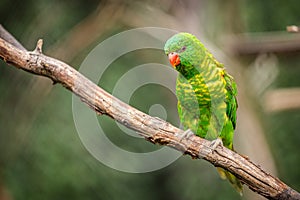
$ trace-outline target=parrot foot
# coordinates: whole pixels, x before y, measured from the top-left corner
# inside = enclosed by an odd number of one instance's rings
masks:
[[[195,134],[189,129],[188,129],[185,131],[184,132],[181,136],[180,134],[180,140],[181,142],[184,138],[188,138],[187,139],[193,135]]]
[[[223,147],[223,143],[221,138],[216,138],[218,139],[213,140],[209,146],[212,150],[213,151],[215,151],[218,146],[219,146]]]

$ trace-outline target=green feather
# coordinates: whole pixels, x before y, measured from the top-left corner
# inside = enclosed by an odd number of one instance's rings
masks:
[[[178,99],[178,112],[181,122],[185,129],[190,129],[198,136],[211,140],[221,138],[225,147],[233,150],[233,140],[234,130],[236,126],[236,121],[237,99],[236,101],[237,90],[236,85],[233,79],[225,70],[222,64],[217,61],[212,55],[196,37],[188,33],[179,33],[170,38],[165,45],[165,54],[174,53],[178,53],[180,60],[180,64],[174,67],[179,73],[176,85],[176,95]],[[238,191],[240,194],[242,191],[242,183],[233,175],[227,171],[223,171],[220,175],[227,178]]]

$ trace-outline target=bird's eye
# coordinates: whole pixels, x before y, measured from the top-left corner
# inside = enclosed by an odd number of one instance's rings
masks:
[[[183,46],[178,52],[180,53],[186,50],[186,46]]]

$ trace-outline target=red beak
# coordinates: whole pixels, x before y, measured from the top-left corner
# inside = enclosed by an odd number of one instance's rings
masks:
[[[179,54],[175,52],[171,52],[173,53],[169,53],[168,56],[169,60],[171,64],[174,68],[181,63],[180,62]]]

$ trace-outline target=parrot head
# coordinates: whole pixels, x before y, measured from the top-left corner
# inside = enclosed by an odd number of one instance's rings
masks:
[[[205,48],[201,42],[193,35],[188,33],[178,33],[173,36],[169,39],[167,41],[164,48],[165,53],[167,54],[170,62],[173,67],[179,72],[185,76],[190,76],[196,72],[200,66],[205,56]]]

